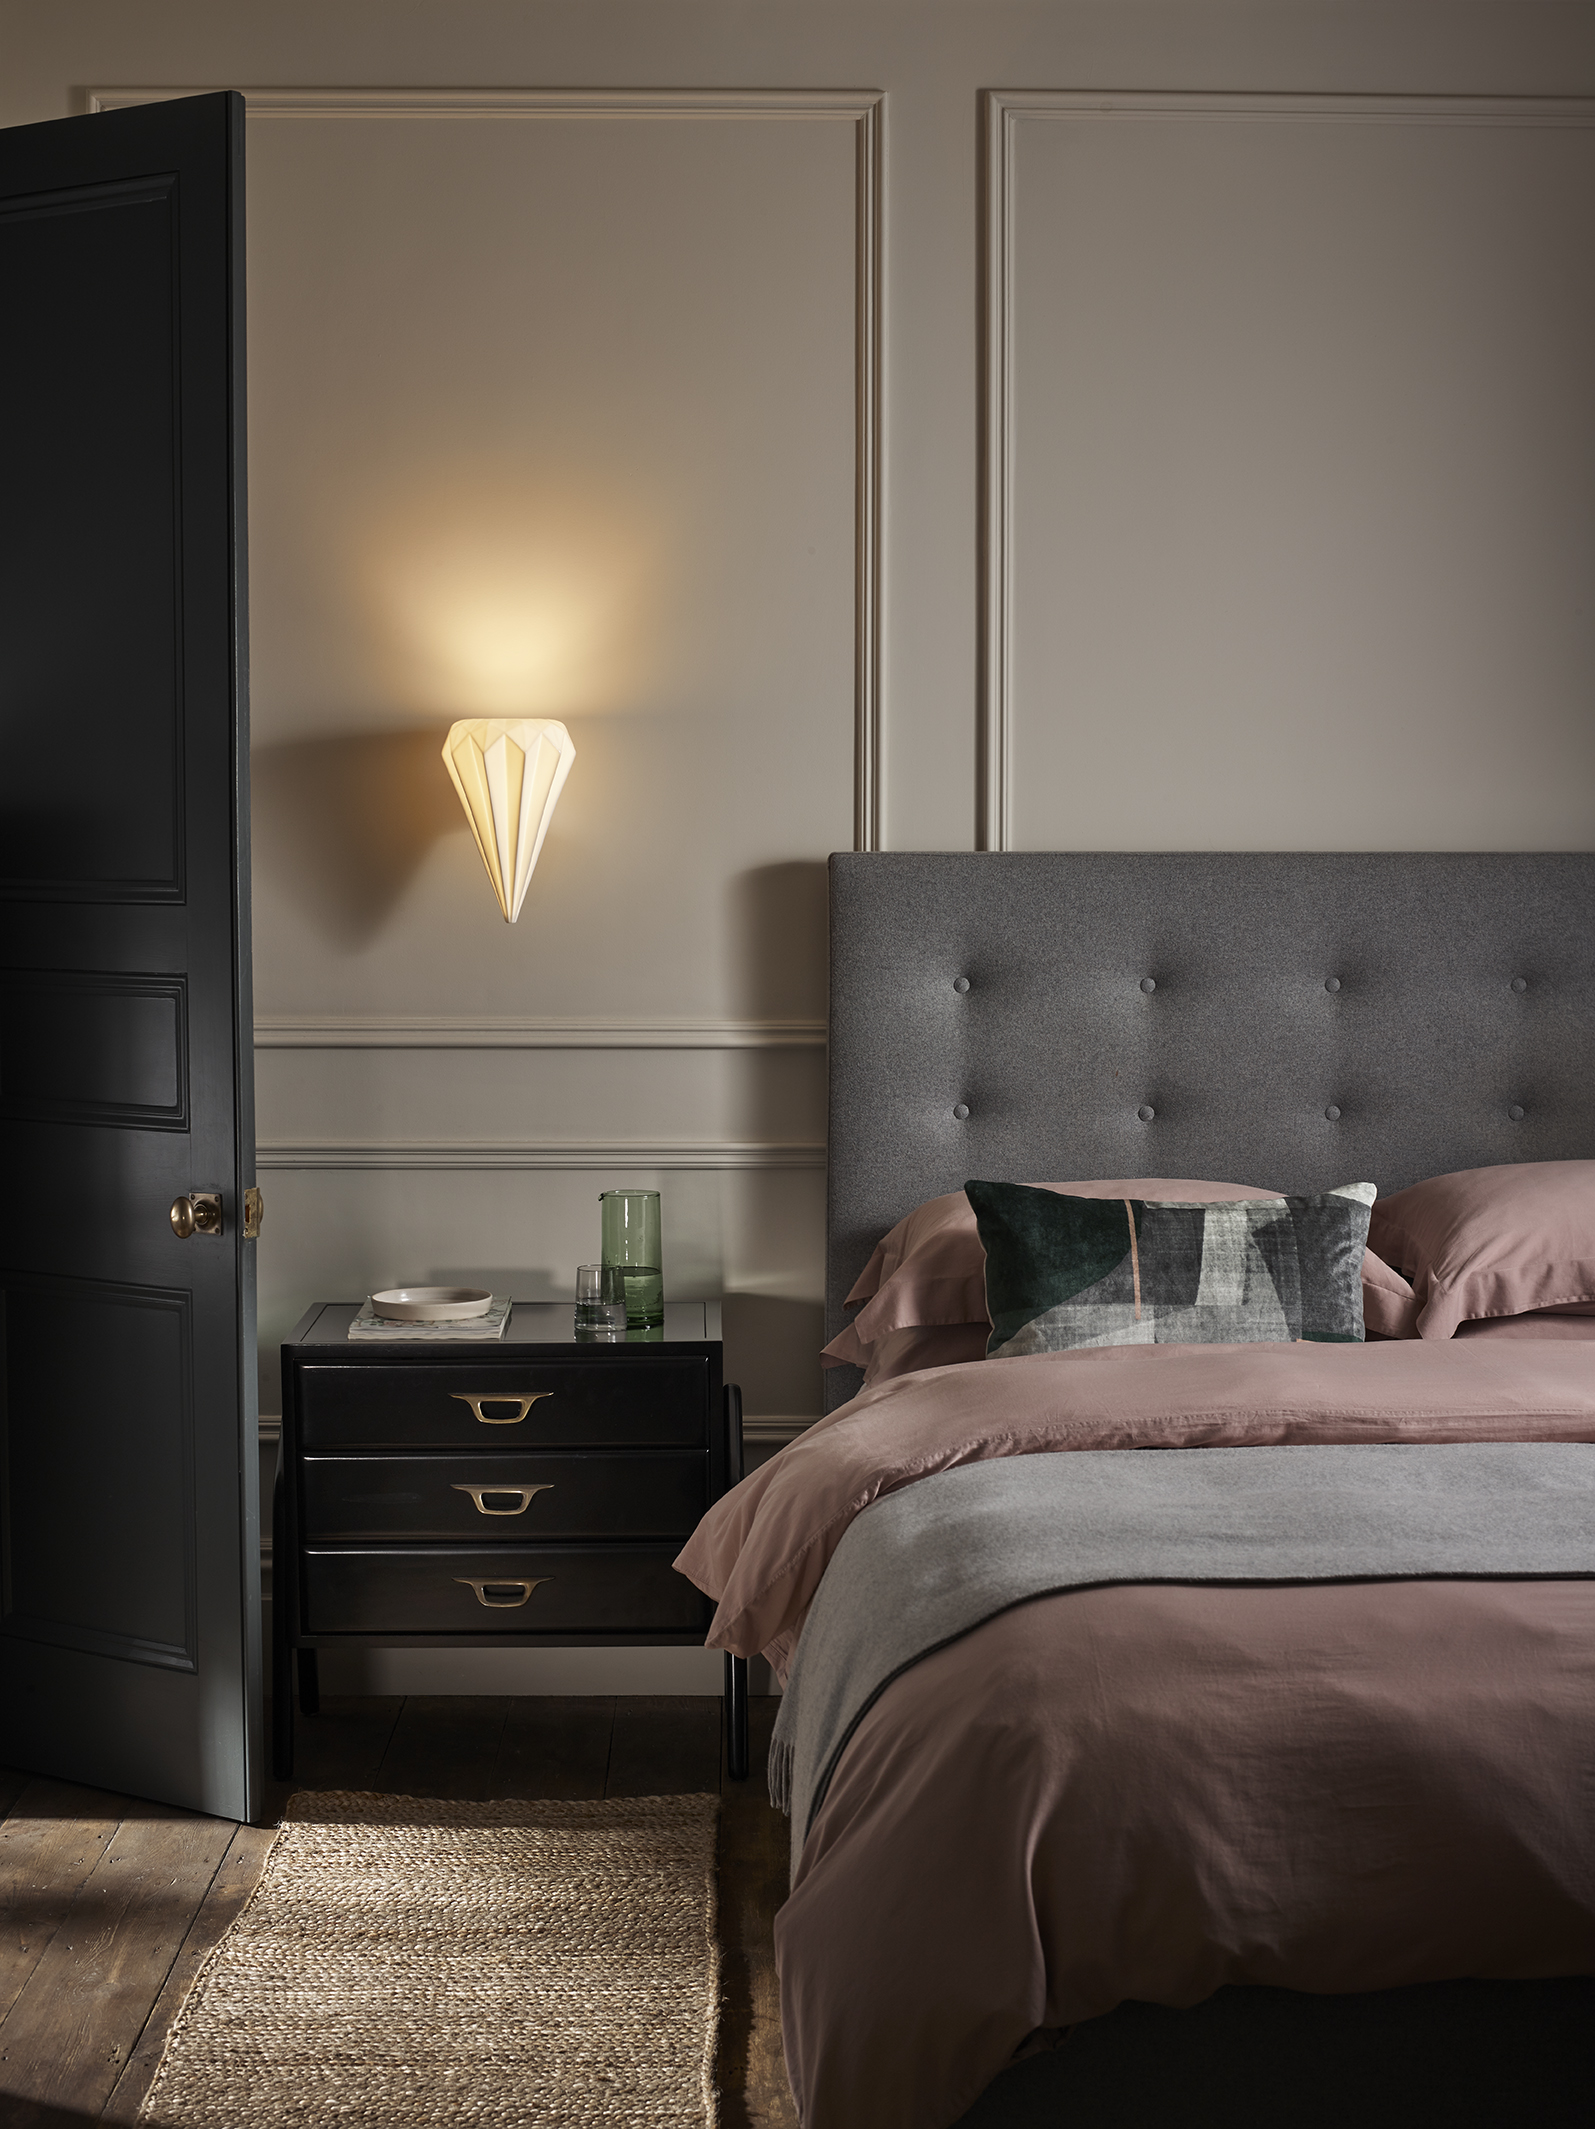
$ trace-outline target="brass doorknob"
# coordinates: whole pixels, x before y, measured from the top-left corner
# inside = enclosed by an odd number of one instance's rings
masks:
[[[180,1239],[187,1239],[196,1233],[208,1236],[221,1236],[223,1229],[221,1193],[196,1191],[175,1198],[170,1208],[169,1217],[173,1233]]]

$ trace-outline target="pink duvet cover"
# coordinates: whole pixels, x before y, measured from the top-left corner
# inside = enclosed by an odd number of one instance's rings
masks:
[[[1595,1583],[1432,1582],[1286,1587],[1132,1586],[1045,1597],[991,1621],[894,1680],[848,1742],[776,1925],[788,2067],[806,2129],[946,2129],[1033,2036],[1136,1998],[1179,2006],[1238,1980],[1333,1992],[1465,1975],[1513,1977],[1595,1971]],[[935,1370],[865,1392],[755,1474],[711,1512],[677,1563],[719,1602],[711,1643],[786,1661],[828,1559],[854,1516],[883,1492],[970,1459],[1086,1448],[1366,1441],[1595,1440],[1595,1348],[1586,1342],[1469,1340],[1365,1346],[1144,1347],[1044,1355]]]

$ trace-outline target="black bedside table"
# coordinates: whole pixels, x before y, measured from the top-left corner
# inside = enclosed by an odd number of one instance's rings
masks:
[[[318,1708],[317,1650],[337,1646],[481,1647],[702,1645],[714,1606],[670,1565],[705,1510],[742,1476],[741,1391],[723,1383],[718,1303],[667,1303],[663,1334],[632,1334],[617,1344],[578,1342],[570,1304],[516,1304],[502,1341],[349,1341],[356,1304],[322,1304],[307,1312],[283,1347],[283,1418],[273,1537],[273,1768],[279,1780],[292,1777],[295,1655],[303,1712]],[[734,1779],[747,1776],[747,1662],[725,1656],[728,1769]]]

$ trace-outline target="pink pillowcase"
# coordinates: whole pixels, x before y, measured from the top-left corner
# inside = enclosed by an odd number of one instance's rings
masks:
[[[973,1211],[962,1190],[925,1201],[895,1226],[880,1243],[847,1297],[847,1305],[863,1304],[854,1320],[822,1350],[823,1365],[855,1365],[869,1371],[882,1342],[895,1333],[927,1326],[964,1326],[963,1346],[973,1344],[968,1327],[987,1327],[984,1256]],[[1279,1195],[1263,1187],[1184,1179],[1142,1178],[1055,1183],[1038,1186],[1089,1198],[1125,1197],[1224,1202]],[[1362,1267],[1366,1327],[1387,1336],[1412,1337],[1416,1303],[1408,1282],[1369,1251]],[[892,1364],[897,1348],[881,1361],[893,1373],[908,1371]],[[940,1360],[918,1359],[912,1366],[948,1364]],[[870,1379],[886,1379],[878,1370]]]
[[[1365,1331],[1380,1337],[1409,1339],[1417,1336],[1417,1300],[1410,1282],[1369,1247],[1365,1250],[1361,1273]]]
[[[1455,1338],[1517,1338],[1595,1341],[1595,1312],[1579,1314],[1561,1311],[1545,1311],[1510,1317],[1468,1320],[1458,1324]]]
[[[919,1370],[984,1360],[991,1326],[984,1318],[977,1322],[906,1327],[887,1333],[869,1347],[864,1367],[864,1388]]]
[[[1370,1245],[1409,1275],[1417,1297],[1417,1331],[1424,1338],[1449,1338],[1464,1321],[1511,1317],[1553,1308],[1595,1314],[1595,1160],[1489,1166],[1425,1180],[1374,1204],[1370,1231]]]

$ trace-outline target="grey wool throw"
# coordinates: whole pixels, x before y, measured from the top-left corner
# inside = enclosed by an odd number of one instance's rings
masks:
[[[997,1458],[935,1474],[884,1497],[860,1514],[836,1549],[803,1627],[771,1745],[771,1801],[792,1815],[792,1870],[848,1739],[887,1686],[912,1665],[1019,1603],[1068,1590],[1123,1583],[1291,1583],[1422,1578],[1584,1578],[1595,1574],[1595,1443],[1462,1443],[1436,1446],[1380,1445],[1090,1451]]]

